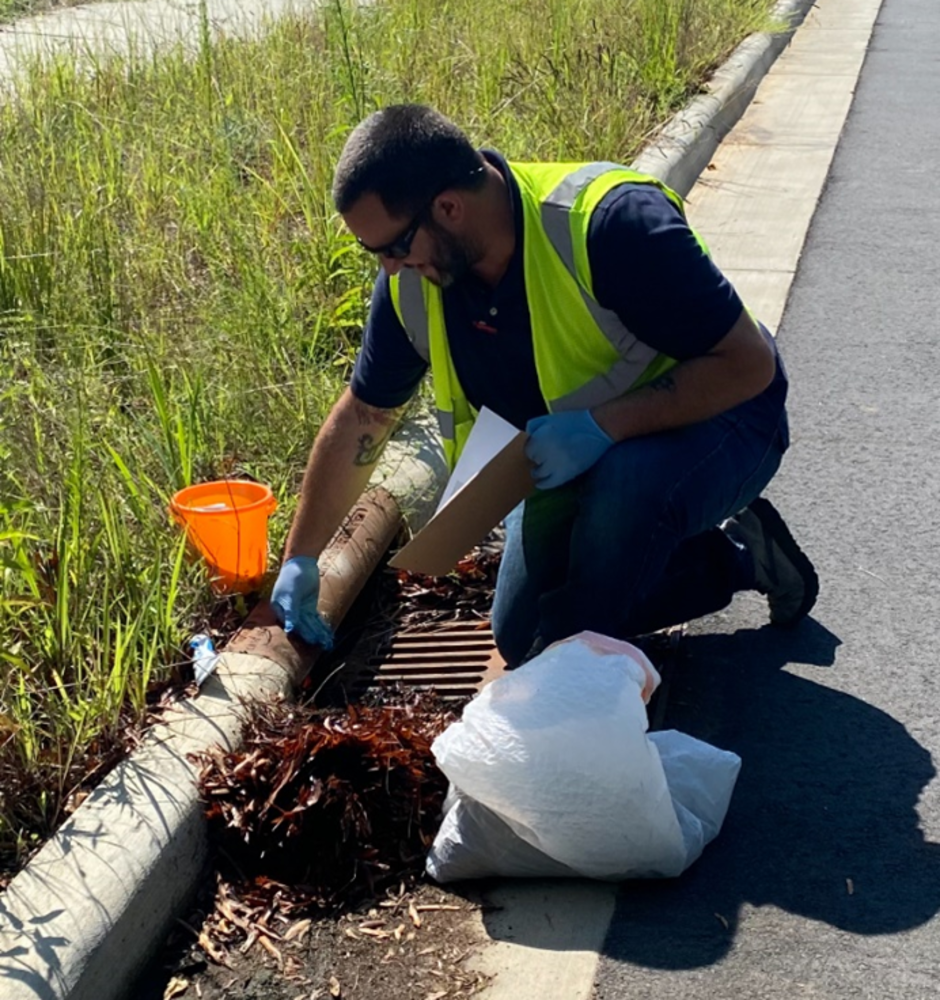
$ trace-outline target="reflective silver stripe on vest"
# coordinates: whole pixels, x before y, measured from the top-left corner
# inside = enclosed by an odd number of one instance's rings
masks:
[[[399,304],[406,332],[410,341],[425,362],[430,363],[429,320],[425,304],[420,273],[410,268],[404,268],[398,273],[399,289]]]
[[[575,275],[574,249],[568,218],[568,214],[583,189],[605,173],[616,170],[620,171],[624,169],[621,165],[604,161],[586,164],[578,170],[566,176],[544,201],[542,208],[542,219],[544,228],[556,250],[571,274]]]
[[[618,397],[629,391],[646,369],[640,362],[640,358],[632,358],[617,361],[609,371],[590,380],[571,393],[548,402],[550,411],[555,412],[591,408]],[[637,347],[642,347],[645,354],[647,347],[637,342]],[[652,352],[652,357],[656,356],[656,352]]]
[[[608,372],[593,379],[570,394],[550,402],[552,410],[584,408],[623,394],[635,383],[657,356],[659,352],[638,340],[613,311],[601,307],[583,288],[577,278],[574,249],[570,223],[570,212],[582,189],[610,170],[623,170],[623,166],[610,162],[589,163],[566,177],[542,203],[541,218],[546,235],[579,288],[583,301],[595,322],[621,357]]]
[[[456,437],[456,428],[455,413],[444,410],[437,409],[437,418],[440,431],[443,439],[453,441]]]

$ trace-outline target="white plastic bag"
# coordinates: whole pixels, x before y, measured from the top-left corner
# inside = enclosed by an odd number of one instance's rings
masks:
[[[726,815],[741,765],[741,759],[734,753],[722,750],[678,731],[670,730],[651,733],[648,738],[658,750],[669,790],[683,837],[685,856],[682,871],[697,860],[706,845],[718,835]]]
[[[667,734],[648,739],[645,703],[660,680],[644,653],[629,644],[588,632],[553,646],[522,667],[492,683],[465,709],[462,720],[449,727],[433,744],[435,759],[452,784],[445,818],[428,858],[427,872],[440,882],[486,875],[577,875],[603,879],[680,874],[721,827],[740,760],[688,737],[665,741],[666,759],[675,766],[683,796],[675,806],[657,744]],[[707,767],[697,772],[694,761],[706,751]]]

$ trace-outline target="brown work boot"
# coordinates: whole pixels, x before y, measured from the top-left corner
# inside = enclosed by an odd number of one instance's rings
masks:
[[[818,576],[811,562],[799,547],[779,513],[767,499],[761,497],[752,502],[749,506],[722,524],[722,528],[731,538],[746,547],[754,562],[756,589],[768,597],[771,624],[786,627],[794,626],[807,615],[815,603],[819,588]]]

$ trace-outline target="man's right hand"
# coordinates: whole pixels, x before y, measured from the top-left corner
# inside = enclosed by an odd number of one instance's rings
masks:
[[[320,577],[317,558],[309,556],[296,556],[289,559],[283,564],[273,589],[271,603],[277,617],[287,634],[295,632],[306,642],[312,645],[320,645],[325,651],[333,648],[333,633],[331,628],[318,612]]]

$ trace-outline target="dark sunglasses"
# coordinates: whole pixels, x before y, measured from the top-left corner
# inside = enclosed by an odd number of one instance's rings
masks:
[[[356,239],[359,245],[369,253],[384,257],[400,260],[408,257],[411,251],[411,246],[416,235],[424,221],[424,216],[437,194],[427,205],[423,207],[404,231],[389,243],[376,247],[368,245],[357,236]]]
[[[357,243],[369,253],[392,259],[401,260],[406,258],[410,255],[412,243],[418,231],[424,223],[428,212],[437,197],[442,193],[456,184],[449,183],[436,192],[416,214],[406,229],[393,240],[381,246],[373,247],[366,244],[360,238],[356,236]],[[466,180],[470,180],[484,171],[485,167],[481,166],[468,173]]]

